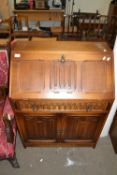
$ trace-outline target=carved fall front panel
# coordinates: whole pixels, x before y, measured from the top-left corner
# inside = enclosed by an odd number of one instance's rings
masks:
[[[45,77],[44,62],[39,60],[33,61],[30,60],[26,61],[21,61],[18,68],[18,73],[19,85],[19,89],[23,92],[36,92],[40,93],[43,88],[44,90],[45,82]]]
[[[57,92],[55,93],[62,91],[60,90],[64,91],[64,90],[69,93],[72,93],[76,88],[76,80],[77,82],[76,78],[77,74],[76,67],[76,63],[73,61],[67,61],[63,62],[59,61],[54,61],[51,63],[50,76],[50,89],[51,89],[55,92]]]
[[[17,94],[19,98],[22,96],[27,98],[28,97],[34,98],[38,96],[38,98],[54,98],[53,95],[55,95],[57,99],[58,98],[63,98],[62,94],[64,94],[64,99],[65,97],[66,99],[68,94],[69,98],[77,98],[81,93],[84,94],[88,94],[93,93],[97,94],[98,93],[107,92],[107,93],[112,91],[113,81],[113,79],[108,75],[112,74],[112,71],[111,66],[112,68],[111,62],[103,61],[75,61],[67,60],[63,61],[59,60],[43,60],[21,60],[19,61],[14,61],[13,66],[14,66],[14,70],[12,73],[13,80],[12,81],[12,85],[13,89],[12,93]]]
[[[82,66],[81,79],[81,83],[82,91],[85,92],[100,92],[107,91],[107,62],[101,61],[84,61]]]

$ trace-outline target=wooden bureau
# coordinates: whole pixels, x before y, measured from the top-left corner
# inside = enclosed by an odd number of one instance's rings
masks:
[[[95,147],[96,144],[101,132],[108,115],[109,111],[114,99],[113,53],[106,43],[100,42],[56,41],[47,39],[49,41],[18,41],[12,49],[11,54],[10,77],[10,97],[15,111],[16,119],[19,131],[24,147],[31,146],[88,146]]]

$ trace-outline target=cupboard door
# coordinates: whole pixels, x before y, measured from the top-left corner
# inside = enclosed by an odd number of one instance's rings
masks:
[[[97,115],[91,116],[93,115],[85,116],[69,115],[64,115],[63,119],[64,121],[64,127],[63,132],[64,138],[64,142],[69,142],[74,143],[79,142],[77,143],[81,142],[82,144],[87,143],[95,143],[97,139],[98,138],[105,120],[105,117],[104,117],[100,115],[99,116]]]
[[[56,142],[56,136],[57,120],[56,116],[55,116],[51,114],[40,115],[28,114],[21,114],[21,117],[20,114],[16,116],[17,122],[19,128],[20,134],[23,140],[23,142],[29,145],[30,143],[33,147],[33,145],[37,145],[39,144]]]

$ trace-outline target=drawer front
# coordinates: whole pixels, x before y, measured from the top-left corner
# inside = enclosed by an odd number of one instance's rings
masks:
[[[55,101],[43,100],[37,101],[29,100],[20,100],[16,101],[13,101],[14,108],[16,111],[25,112],[50,112],[76,112],[106,112],[108,109],[110,105],[111,104],[107,101],[88,101],[84,102],[80,101],[67,101],[69,102],[63,101]]]

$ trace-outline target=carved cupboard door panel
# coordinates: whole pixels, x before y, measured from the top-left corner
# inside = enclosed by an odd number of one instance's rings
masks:
[[[78,143],[82,142],[83,144],[87,143],[85,144],[95,143],[95,141],[99,135],[100,133],[100,126],[103,126],[105,119],[106,118],[100,115],[94,115],[96,114],[88,115],[83,115],[79,116],[74,114],[64,114],[63,120],[64,120],[63,134],[64,136],[64,142],[77,143],[78,141]]]
[[[55,115],[51,114],[30,114],[26,113],[28,114],[17,114],[17,122],[20,132],[20,133],[23,137],[24,143],[26,143],[26,145],[30,145],[29,146],[33,144],[34,146],[35,144],[37,145],[42,143],[43,145],[49,143],[47,144],[56,142],[56,138],[57,122],[57,117]]]

